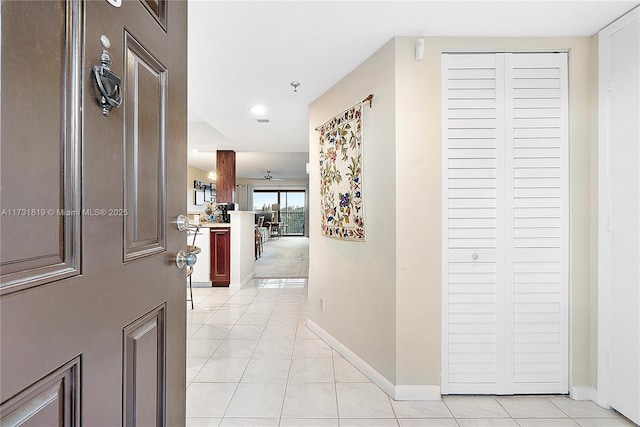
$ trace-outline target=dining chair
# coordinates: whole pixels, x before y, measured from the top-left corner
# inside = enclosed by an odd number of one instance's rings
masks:
[[[279,222],[271,222],[270,229],[270,237],[277,237],[279,238],[281,234],[280,232],[281,228],[280,227],[281,223]]]
[[[256,225],[254,238],[255,240],[255,247],[254,251],[256,261],[260,257],[263,251],[263,246],[262,241],[261,230],[264,224],[264,216],[260,216]]]

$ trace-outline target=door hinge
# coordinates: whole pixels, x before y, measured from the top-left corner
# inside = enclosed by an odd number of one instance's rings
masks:
[[[605,231],[607,232],[611,232],[611,215],[609,214],[607,214],[605,218]]]
[[[606,78],[606,92],[611,93],[612,91],[612,79],[611,74],[608,74]]]

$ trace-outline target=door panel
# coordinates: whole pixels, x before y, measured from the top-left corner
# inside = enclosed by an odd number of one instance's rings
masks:
[[[568,122],[566,54],[444,54],[443,59],[443,127],[446,131],[443,142],[443,217],[443,387],[443,393],[513,394],[518,393],[567,393],[568,384]],[[474,103],[479,92],[485,104]]]
[[[504,136],[497,131],[504,127],[503,59],[494,55],[443,55],[443,82],[448,88],[443,111],[443,127],[447,129],[443,150],[445,170],[443,180],[445,187],[443,205],[443,241],[448,242],[444,250],[443,273],[448,291],[444,293],[448,315],[443,332],[448,363],[443,364],[443,393],[458,393],[467,391],[497,393],[502,378],[498,367],[504,365],[504,357],[499,354],[497,345],[503,334],[500,328],[504,321],[499,315],[498,306],[504,304],[497,285],[503,282],[502,274],[497,268],[497,260],[502,251],[503,231],[499,226],[504,220],[502,200],[498,195],[504,192],[503,172],[498,166],[504,163],[503,151],[495,149],[504,145]],[[463,93],[480,91],[490,87],[491,93],[485,96],[481,105]],[[483,383],[470,389],[470,382]]]
[[[175,253],[184,245],[184,236],[171,221],[185,209],[183,185],[186,179],[186,2],[167,2],[165,30],[141,1],[125,1],[119,9],[104,1],[64,2],[75,12],[54,31],[44,23],[49,38],[68,41],[70,25],[78,25],[78,34],[84,34],[78,55],[67,55],[68,59],[83,58],[81,74],[67,73],[74,89],[60,91],[60,66],[49,76],[44,71],[57,54],[41,62],[29,36],[39,33],[37,16],[51,20],[53,2],[3,2],[2,7],[2,181],[2,207],[9,202],[24,206],[39,199],[46,210],[59,208],[73,188],[81,189],[81,209],[77,216],[67,216],[77,222],[80,244],[72,239],[61,247],[82,259],[81,274],[25,291],[13,287],[0,298],[0,324],[2,339],[0,399],[2,415],[29,391],[32,384],[40,384],[70,360],[82,361],[82,387],[76,397],[82,412],[67,425],[102,425],[130,424],[134,412],[139,425],[181,425],[185,418],[185,273],[174,266]],[[127,96],[122,106],[105,117],[95,98],[96,90],[90,74],[91,66],[100,64],[102,34],[110,39],[111,70],[122,79]],[[46,115],[48,108],[33,106],[39,103],[67,106],[74,95],[82,99],[82,131],[65,132],[79,147],[51,139],[63,129],[73,128],[73,114],[61,113],[51,120]],[[5,160],[15,173],[56,167],[67,172],[68,157],[82,152],[78,170],[62,174],[65,182],[36,182],[5,175]],[[55,237],[55,228],[36,228],[36,236],[14,234],[12,245],[29,254],[41,250],[39,239],[46,243]],[[137,212],[138,250],[145,254],[127,263],[125,231],[129,208]],[[17,116],[6,113],[11,102],[7,87],[19,88],[20,96],[29,100],[38,115]],[[34,73],[4,72],[14,63],[9,59],[22,55],[28,56],[27,64],[38,64],[37,77],[47,83],[41,88]],[[138,143],[136,176],[127,176],[128,148]],[[2,234],[2,262],[11,261],[12,250]],[[5,31],[11,19],[25,30],[7,38]],[[55,215],[58,230],[71,233],[65,215]],[[31,217],[17,218],[13,228],[28,230]],[[143,136],[132,140],[129,125],[132,116]],[[136,79],[125,69],[131,56],[135,52]],[[132,183],[139,185],[139,198],[125,198]],[[14,3],[23,8],[10,15]],[[55,203],[48,198],[51,191],[56,193]],[[137,367],[134,374],[127,368]]]
[[[79,171],[79,139],[77,118],[79,109],[77,74],[80,44],[79,5],[73,2],[52,1],[39,3],[37,9],[25,2],[2,2],[2,123],[16,123],[16,126],[2,126],[2,207],[0,249],[3,294],[78,274],[79,264],[78,240],[79,236],[79,184],[73,179]],[[26,170],[23,163],[15,160],[27,157],[31,160]],[[13,83],[29,81],[29,88]],[[46,73],[41,72],[46,64]],[[12,145],[5,141],[16,141]]]
[[[149,12],[158,22],[158,24],[162,26],[162,28],[166,30],[167,18],[167,0],[142,0]]]
[[[129,426],[142,425],[140,426],[162,425],[164,416],[164,389],[165,353],[164,332],[165,312],[164,307],[159,307],[130,325],[124,329],[123,355],[124,365],[124,414],[123,425]],[[149,390],[156,390],[156,393],[148,393]]]
[[[27,427],[62,426],[71,426],[80,425],[79,419],[80,411],[79,401],[80,391],[80,359],[76,359],[66,364],[31,386],[4,404],[0,424],[8,426],[18,425]]]
[[[563,53],[553,54],[518,54],[506,55],[506,84],[507,106],[507,158],[512,158],[506,188],[512,215],[508,215],[509,265],[508,279],[512,302],[512,373],[509,377],[513,384],[512,393],[568,393],[568,276],[569,213],[568,107],[567,56]],[[515,100],[544,98],[538,108],[549,112],[529,115],[513,105]],[[539,147],[517,148],[518,141],[544,138],[552,148]],[[514,196],[532,188],[540,188],[538,195]],[[549,322],[549,316],[555,316],[556,321]],[[536,270],[525,273],[521,270]]]
[[[137,41],[128,32],[125,37],[126,72],[125,77],[125,208],[127,212],[125,227],[125,260],[130,260],[165,250],[165,202],[164,198],[166,177],[165,172],[165,141],[167,70]]]

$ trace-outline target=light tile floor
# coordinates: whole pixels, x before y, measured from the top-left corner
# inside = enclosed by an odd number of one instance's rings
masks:
[[[240,290],[225,288],[194,288],[195,310],[188,309],[187,380],[187,426],[246,427],[375,427],[486,426],[559,427],[572,426],[595,427],[634,426],[615,412],[603,409],[593,403],[552,396],[530,397],[499,397],[457,396],[445,397],[440,401],[394,401],[306,327],[307,314],[306,279],[265,279],[253,281],[248,288]]]

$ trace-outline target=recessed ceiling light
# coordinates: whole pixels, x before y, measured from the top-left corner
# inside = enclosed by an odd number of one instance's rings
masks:
[[[260,105],[255,105],[257,106],[252,107],[250,111],[254,114],[257,115],[262,115],[266,113],[266,109],[264,106]]]

